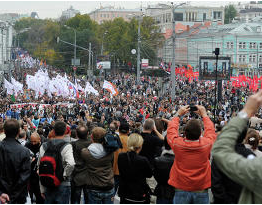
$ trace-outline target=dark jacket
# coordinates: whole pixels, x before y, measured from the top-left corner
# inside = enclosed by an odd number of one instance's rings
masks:
[[[27,184],[28,184],[31,171],[30,154],[28,149],[22,146],[18,141],[13,138],[5,138],[0,144],[0,190],[4,193],[8,194],[10,198],[10,203],[25,203],[27,194]]]
[[[140,153],[141,156],[146,156],[149,161],[151,165],[153,165],[155,157],[160,156],[161,152],[159,152],[159,151],[164,144],[164,140],[162,140],[156,136],[152,133],[151,134],[147,133],[142,133],[141,136],[143,137],[144,141],[141,152]]]
[[[81,156],[81,151],[83,148],[87,148],[91,143],[91,140],[87,139],[79,139],[79,140],[72,142],[71,142],[73,149],[73,153],[75,161],[75,167],[72,175],[72,179],[74,182],[76,186],[81,186],[85,184],[85,181],[82,179],[85,179],[87,166],[86,166],[85,162]]]
[[[101,191],[107,191],[112,189],[114,185],[114,181],[113,166],[114,153],[107,154],[104,149],[102,145],[98,143],[92,143],[88,148],[84,148],[81,152],[81,156],[85,162],[86,169],[81,178],[79,176],[78,180],[83,180],[87,186],[88,189],[96,190]]]
[[[232,180],[223,173],[218,167],[215,162],[215,160],[213,160],[211,166],[211,189],[213,194],[214,200],[214,204],[237,204],[239,199],[242,188],[242,186]],[[254,155],[254,153],[250,150],[246,148],[243,144],[237,144],[235,148],[236,152],[241,155],[245,157],[249,155]]]
[[[157,183],[157,185],[154,191],[154,193],[158,198],[162,198],[170,200],[172,200],[174,196],[174,188],[168,184],[169,176],[170,171],[173,164],[174,160],[175,157],[173,153],[169,152],[166,150],[164,150],[161,156],[155,158],[154,165],[154,178],[156,179]]]
[[[125,153],[120,153],[118,159],[118,165],[120,177],[119,187],[118,194],[120,197],[124,197],[130,199],[134,199],[138,200],[143,198],[143,195],[147,195],[150,193],[150,189],[146,182],[146,178],[148,178],[152,177],[152,171],[151,166],[147,158],[139,155],[134,152],[129,152]],[[129,162],[128,157],[128,155],[130,160]]]

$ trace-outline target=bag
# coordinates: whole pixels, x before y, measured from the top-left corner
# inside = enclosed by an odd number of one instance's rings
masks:
[[[105,150],[107,153],[111,153],[114,152],[120,148],[124,148],[122,146],[122,144],[118,135],[116,134],[114,134],[110,132],[109,133],[108,132],[104,138],[104,146]]]
[[[56,144],[52,143],[52,141],[50,141],[42,145],[45,151],[45,155],[41,158],[39,166],[39,178],[42,185],[46,187],[51,188],[58,187],[64,179],[63,178],[63,174],[64,170],[63,168],[61,152],[65,145],[69,144],[68,143],[64,141],[61,142]]]

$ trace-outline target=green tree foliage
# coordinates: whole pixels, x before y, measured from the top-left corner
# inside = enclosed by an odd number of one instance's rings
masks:
[[[233,19],[234,18],[235,18],[237,14],[237,10],[235,9],[234,5],[229,5],[225,7],[225,14],[224,23],[227,24],[231,23]]]
[[[29,51],[33,56],[47,61],[49,64],[57,66],[71,67],[71,60],[74,56],[74,47],[70,45],[61,42],[57,44],[57,37],[63,40],[74,44],[74,28],[76,31],[76,44],[85,48],[88,48],[90,41],[92,44],[92,50],[96,55],[100,55],[102,45],[103,43],[103,55],[107,55],[114,59],[113,65],[118,64],[125,65],[129,62],[136,66],[136,55],[131,54],[131,49],[137,49],[138,37],[138,21],[135,17],[128,22],[121,18],[117,18],[112,21],[106,21],[99,25],[94,21],[90,19],[89,15],[85,14],[83,15],[77,14],[76,16],[67,20],[63,19],[59,21],[54,21],[50,19],[40,19],[24,18],[19,21],[17,21],[14,27],[17,32],[20,32],[19,37],[20,46]],[[156,25],[151,17],[143,17],[141,24],[141,58],[148,58],[150,63],[154,65],[157,58],[156,53],[158,47],[162,44],[164,37],[159,33],[159,29]],[[88,63],[88,51],[77,48],[77,58],[80,58],[82,65]],[[27,29],[27,32],[22,32]]]

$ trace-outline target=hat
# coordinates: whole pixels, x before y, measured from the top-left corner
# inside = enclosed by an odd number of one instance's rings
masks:
[[[124,122],[122,123],[121,123],[119,128],[119,132],[123,133],[127,133],[129,130],[129,124],[125,122]]]

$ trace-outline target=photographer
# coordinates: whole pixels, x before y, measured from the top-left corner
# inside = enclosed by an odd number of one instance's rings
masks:
[[[188,106],[181,107],[177,112],[174,118],[168,123],[167,136],[167,140],[175,155],[175,159],[170,172],[170,177],[168,183],[175,188],[175,194],[173,202],[177,204],[188,203],[200,203],[202,204],[209,203],[208,189],[211,185],[211,169],[209,159],[212,146],[216,139],[215,129],[214,125],[208,116],[206,110],[203,106],[197,105],[192,107]],[[187,122],[185,128],[185,138],[179,137],[179,121],[182,116],[190,111],[193,112],[201,116],[204,124],[204,133],[202,138],[201,123],[196,119],[192,119]]]

